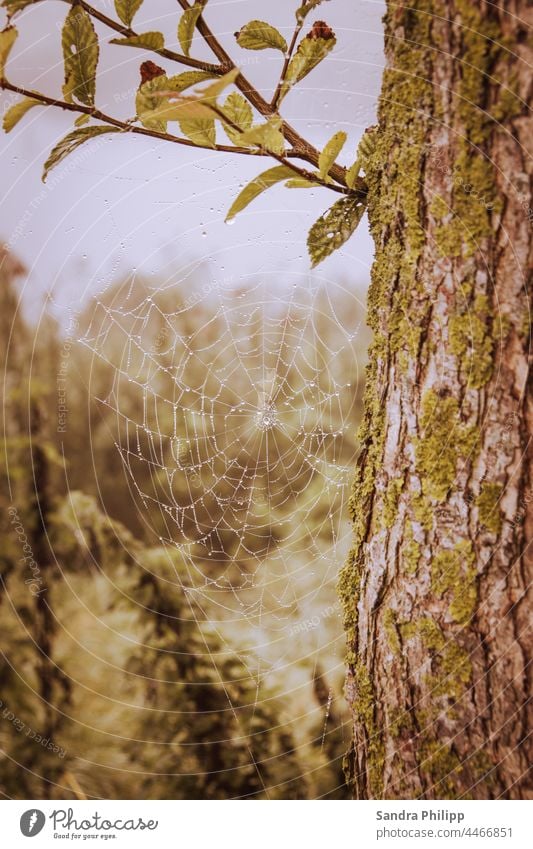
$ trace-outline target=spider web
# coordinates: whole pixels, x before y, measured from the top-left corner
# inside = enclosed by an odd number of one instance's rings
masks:
[[[99,399],[114,419],[116,445],[143,521],[162,544],[178,548],[187,565],[188,583],[182,587],[214,617],[229,622],[243,618],[263,646],[318,606],[320,597],[332,599],[335,577],[348,549],[350,534],[347,506],[356,450],[355,436],[361,357],[361,309],[355,294],[338,283],[319,286],[313,279],[275,291],[270,282],[252,280],[244,290],[224,282],[199,283],[193,276],[187,280],[152,290],[135,279],[99,302],[82,342],[111,368],[114,378],[110,393]],[[277,666],[282,660],[279,644],[269,660],[266,648],[262,658]]]

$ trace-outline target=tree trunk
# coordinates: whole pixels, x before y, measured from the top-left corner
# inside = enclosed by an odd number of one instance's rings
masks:
[[[473,0],[413,0],[407,5],[389,2],[385,22],[386,64],[373,154],[368,164],[369,214],[376,252],[369,295],[369,322],[374,334],[368,370],[360,453],[352,501],[355,543],[340,580],[349,645],[347,695],[354,716],[354,743],[346,763],[356,798],[522,798],[527,796],[526,772],[532,756],[527,751],[527,632],[526,591],[532,559],[525,542],[533,539],[532,396],[528,378],[530,333],[531,209],[531,159],[526,153],[533,131],[527,104],[531,102],[533,52],[527,33],[533,22],[531,3],[508,0],[490,3]]]

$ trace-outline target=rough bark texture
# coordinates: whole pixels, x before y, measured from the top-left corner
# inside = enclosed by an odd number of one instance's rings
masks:
[[[525,541],[533,539],[532,396],[528,378],[530,334],[532,123],[530,118],[533,8],[529,2],[411,0],[410,4],[389,3],[386,19],[387,70],[384,75],[375,150],[368,167],[370,224],[377,249],[368,302],[374,340],[370,355],[360,453],[352,502],[355,537],[353,551],[340,579],[349,645],[347,695],[354,715],[354,744],[346,765],[356,798],[521,798],[528,795],[528,703],[527,650],[531,643],[525,598],[533,559]]]

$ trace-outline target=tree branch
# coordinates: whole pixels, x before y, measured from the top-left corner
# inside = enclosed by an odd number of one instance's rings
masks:
[[[58,108],[80,114],[85,114],[129,133],[138,134],[206,151],[212,149],[220,152],[267,157],[272,155],[260,149],[253,149],[228,145],[217,144],[212,148],[197,144],[188,138],[184,138],[134,125],[128,122],[116,119],[96,108],[68,102],[48,96],[24,87],[15,85],[4,79],[0,79],[0,89],[10,91],[36,100],[46,105],[54,106]],[[292,150],[285,152],[286,157],[296,158],[298,154]]]
[[[283,155],[279,155],[260,147],[252,148],[217,144],[213,147],[200,145],[189,139],[137,126],[110,116],[95,107],[89,107],[50,97],[21,86],[17,86],[0,77],[0,89],[7,90],[34,99],[46,105],[54,106],[64,110],[87,115],[129,133],[142,135],[198,149],[204,151],[214,150],[220,152],[273,158],[293,171],[295,175],[342,194],[346,194],[347,190],[342,187],[329,184],[288,160],[292,158],[298,158],[299,154],[293,150],[286,151]],[[211,107],[216,114],[240,133],[240,128],[215,107]]]
[[[292,147],[281,156],[260,148],[248,148],[217,144],[212,148],[199,145],[189,139],[155,131],[113,118],[97,109],[69,103],[0,80],[0,87],[35,99],[45,104],[80,113],[87,114],[122,130],[204,150],[212,149],[224,152],[256,156],[269,156],[290,167],[296,174],[342,194],[354,192],[366,194],[366,184],[360,177],[351,191],[346,186],[346,169],[338,165],[333,165],[328,173],[337,181],[337,185],[328,183],[287,161],[290,158],[298,158],[318,168],[320,152],[296,132],[278,113],[277,104],[286,69],[302,25],[298,25],[295,31],[273,102],[269,104],[240,71],[235,81],[236,86],[260,115],[267,119],[280,117],[282,134]],[[206,23],[201,14],[196,23],[197,29],[219,61],[218,65],[191,58],[166,48],[150,48],[151,52],[175,62],[220,76],[235,68],[235,64]],[[109,17],[84,0],[62,0],[69,5],[79,5],[91,16],[124,37],[139,35],[134,30]],[[184,10],[192,8],[188,0],[177,0]]]
[[[237,87],[255,109],[265,118],[280,117],[282,122],[281,131],[286,139],[299,153],[300,158],[317,168],[320,156],[319,151],[301,136],[280,116],[276,108],[269,104],[241,72],[234,82]],[[196,27],[223,67],[225,73],[237,67],[209,27],[201,14],[196,22]],[[346,186],[346,169],[338,165],[333,165],[328,173],[342,186]],[[354,191],[366,192],[366,184],[359,178]],[[184,10],[191,8],[189,0],[177,0]],[[330,189],[331,184],[327,184]]]
[[[327,182],[316,174],[310,172],[294,164],[287,160],[286,153],[278,154],[268,149],[259,146],[262,155],[270,156],[293,171],[295,175],[307,180],[315,184],[342,194],[348,194],[351,192],[347,188]],[[209,103],[209,108],[219,119],[223,123],[225,123],[239,134],[243,132],[241,128],[213,103]],[[173,99],[183,102],[187,102],[189,98],[185,98],[175,92],[162,90],[153,93],[153,97]]]

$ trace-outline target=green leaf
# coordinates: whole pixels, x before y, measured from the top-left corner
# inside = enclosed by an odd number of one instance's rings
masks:
[[[40,0],[3,0],[0,5],[7,10],[8,14],[11,15],[17,12],[22,10],[28,6],[34,4]]]
[[[311,180],[305,178],[299,177],[294,177],[296,178],[287,181],[286,187],[292,189],[297,189],[316,188],[320,186],[320,184]]]
[[[138,117],[143,121],[147,120],[162,121],[195,121],[200,120],[211,121],[215,119],[215,115],[208,105],[196,99],[186,97],[171,101],[167,98],[163,97],[159,97],[159,105],[145,113],[141,113]],[[155,94],[153,99],[157,99],[157,94]]]
[[[97,126],[85,127],[77,129],[70,133],[54,147],[45,163],[42,178],[44,183],[50,171],[76,149],[86,141],[106,133],[113,133],[120,132],[119,128],[100,125]]]
[[[356,160],[346,173],[346,184],[350,190],[354,188],[361,169],[367,170],[370,159],[374,153],[376,148],[377,139],[376,135],[377,131],[377,127],[373,126],[366,130],[361,139],[358,146]]]
[[[214,118],[201,118],[185,119],[179,120],[179,125],[182,133],[196,144],[202,146],[213,148],[216,143],[216,131]]]
[[[83,126],[89,122],[90,118],[91,117],[87,114],[81,114],[74,122],[75,127],[79,127]]]
[[[328,177],[329,171],[346,142],[347,138],[347,134],[342,131],[335,133],[326,145],[319,157],[319,174],[321,178],[328,181],[332,180]]]
[[[322,0],[308,0],[305,2],[296,10],[296,18],[298,23],[302,23],[310,12],[318,6],[324,1]]]
[[[8,133],[13,129],[29,110],[38,105],[42,105],[38,100],[27,97],[12,106],[5,114],[3,118],[3,128],[6,133]]]
[[[310,230],[307,242],[309,253],[313,268],[321,262],[344,244],[354,232],[362,217],[366,208],[364,203],[352,197],[343,197],[320,217]]]
[[[240,212],[244,209],[263,192],[275,184],[285,180],[294,176],[294,171],[285,165],[280,165],[267,170],[261,174],[247,185],[239,194],[232,205],[226,217],[225,221],[230,221]]]
[[[162,74],[140,85],[136,95],[136,112],[139,119],[145,128],[161,132],[167,132],[167,120],[177,120],[177,116],[173,118],[168,113],[162,114],[161,110],[163,106],[171,107],[170,99],[157,96],[157,92],[172,92],[179,93],[194,85],[216,77],[216,75],[205,71],[187,71],[171,77]],[[202,116],[210,119],[212,115],[204,109]],[[179,113],[179,117],[183,116],[183,110]]]
[[[159,132],[167,132],[167,119],[153,116],[154,111],[160,108],[168,100],[163,100],[159,97],[154,96],[154,92],[160,92],[170,90],[170,80],[164,75],[160,75],[140,85],[136,95],[136,109],[137,117],[145,128]]]
[[[377,127],[371,127],[366,129],[359,143],[357,153],[357,158],[360,162],[363,169],[367,167],[369,160],[375,152],[377,140]]]
[[[0,79],[4,76],[5,65],[7,61],[9,54],[18,35],[17,28],[10,26],[0,32]]]
[[[237,42],[240,47],[251,50],[260,50],[272,48],[286,53],[288,49],[286,41],[279,31],[269,24],[265,22],[257,20],[253,20],[247,24],[236,34]]]
[[[111,39],[110,42],[112,44],[142,48],[150,50],[162,50],[164,47],[164,37],[162,33],[157,31],[151,31],[144,33],[122,38]]]
[[[189,58],[193,38],[196,25],[205,5],[205,1],[197,0],[193,6],[185,10],[180,19],[178,27],[178,39],[183,52]]]
[[[285,148],[285,141],[280,129],[281,125],[281,120],[277,117],[273,117],[267,123],[253,127],[241,134],[240,139],[240,143],[247,146],[257,146],[277,155],[283,155]]]
[[[239,145],[240,141],[241,133],[250,129],[253,122],[253,115],[251,107],[244,97],[240,93],[234,92],[229,95],[222,108],[223,113],[227,116],[229,120],[240,128],[240,132],[224,123],[223,128],[228,137],[234,144]]]
[[[122,22],[128,27],[131,27],[134,16],[142,4],[143,0],[115,0],[115,7],[117,14]]]
[[[281,96],[284,97],[292,86],[303,79],[307,75],[329,54],[336,44],[336,37],[326,38],[312,38],[307,36],[299,44],[296,52],[290,62],[287,71],[286,79],[282,89]]]
[[[177,92],[181,92],[190,87],[208,80],[216,78],[216,74],[205,71],[187,71],[168,78],[167,83],[169,90]]]
[[[85,105],[93,106],[95,97],[96,73],[99,53],[98,40],[94,26],[89,15],[81,6],[75,5],[68,12],[62,31],[62,44],[65,73],[64,95],[68,102],[72,102],[73,97]]]
[[[346,175],[346,184],[348,188],[353,189],[355,186],[361,167],[359,160],[360,159],[356,159],[353,165],[347,170]]]
[[[202,100],[206,102],[214,103],[219,95],[230,85],[234,83],[240,72],[239,68],[234,68],[227,73],[208,86],[204,89],[198,90],[198,95],[200,95]]]

